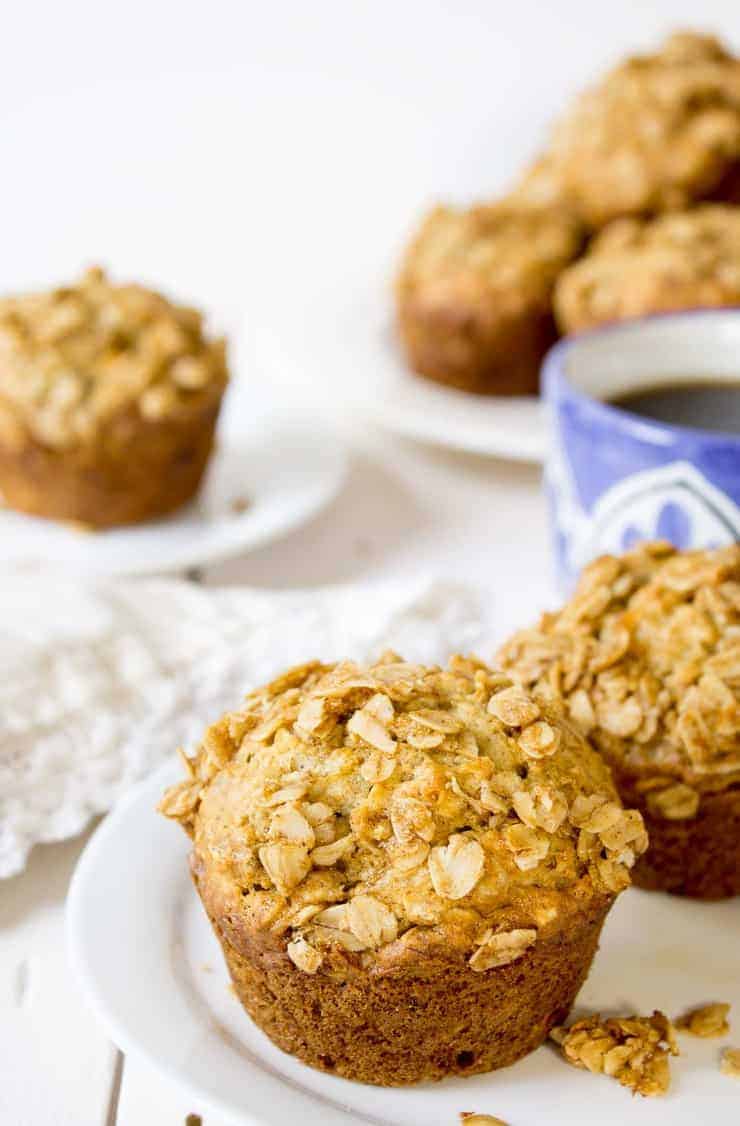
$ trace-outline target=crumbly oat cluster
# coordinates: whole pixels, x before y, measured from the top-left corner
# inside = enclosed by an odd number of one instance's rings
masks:
[[[227,379],[224,340],[210,340],[204,335],[201,315],[196,310],[170,303],[165,298],[138,285],[113,285],[99,268],[90,269],[77,284],[43,293],[0,299],[0,428],[5,446],[22,445],[26,432],[51,449],[65,449],[89,443],[107,420],[133,407],[144,420],[160,420],[201,403],[205,392],[221,392]]]
[[[619,805],[606,767],[564,716],[560,706],[531,695],[476,659],[453,657],[446,669],[412,665],[389,653],[375,665],[307,663],[247,697],[245,705],[210,728],[194,760],[187,760],[188,778],[168,791],[160,808],[188,828],[201,863],[238,887],[250,928],[285,935],[290,960],[309,975],[318,971],[329,946],[363,954],[401,939],[412,953],[420,932],[467,948],[470,968],[481,973],[518,959],[542,936],[556,934],[572,908],[594,896],[607,900],[629,883],[628,870],[648,843],[640,814]]]
[[[664,1014],[656,1010],[651,1017],[603,1018],[596,1014],[576,1022],[568,1028],[561,1027],[553,1029],[550,1035],[560,1046],[566,1060],[576,1066],[617,1079],[619,1083],[644,1096],[658,1096],[666,1093],[670,1083],[669,1055],[679,1055],[672,1024]]]
[[[740,543],[712,551],[677,552],[670,544],[647,543],[619,558],[604,555],[585,569],[572,599],[557,613],[544,615],[538,627],[516,633],[498,655],[504,666],[522,684],[564,699],[571,717],[613,766],[640,776],[639,787],[653,816],[678,821],[696,816],[701,792],[728,788],[740,780]]]
[[[651,220],[627,219],[615,220],[597,236],[582,259],[564,271],[556,286],[554,304],[559,327],[565,332],[579,331],[606,322],[658,312],[698,307],[715,307],[740,304],[740,206],[704,204],[689,211],[668,213]]]
[[[740,62],[716,38],[689,32],[672,34],[657,53],[627,58],[592,88],[584,92],[555,127],[547,153],[528,171],[518,190],[522,196],[538,203],[568,202],[591,227],[597,228],[614,218],[683,207],[715,193],[722,199],[722,182],[732,174],[740,159]]]
[[[675,1021],[675,1029],[700,1038],[712,1038],[724,1036],[731,1030],[727,1019],[730,1008],[729,1003],[711,1003],[688,1011]]]
[[[733,1078],[740,1079],[740,1048],[727,1047],[723,1051],[720,1064],[720,1069],[722,1073]]]
[[[503,1120],[492,1115],[461,1112],[460,1119],[463,1126],[508,1126]]]
[[[550,294],[557,274],[577,254],[581,244],[580,225],[563,210],[519,207],[509,201],[460,210],[438,205],[427,217],[407,252],[397,285],[399,299],[419,301],[430,311],[457,311],[457,317],[477,315],[493,318],[501,315],[502,307],[549,307]]]

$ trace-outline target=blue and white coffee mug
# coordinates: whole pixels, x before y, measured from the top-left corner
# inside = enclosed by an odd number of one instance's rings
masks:
[[[664,384],[726,381],[740,388],[740,308],[680,312],[615,324],[561,340],[547,355],[543,368],[543,387],[549,426],[549,450],[545,478],[552,518],[556,567],[562,589],[570,589],[583,565],[598,554],[623,552],[639,540],[660,538],[672,541],[678,548],[702,548],[724,545],[740,538],[740,434],[673,425],[630,412],[607,401]]]

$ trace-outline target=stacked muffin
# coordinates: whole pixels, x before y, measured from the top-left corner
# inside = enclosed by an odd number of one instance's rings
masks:
[[[185,780],[167,793],[160,808],[184,826],[193,838],[192,876],[224,952],[237,994],[254,1021],[281,1047],[316,1067],[370,1083],[397,1084],[506,1066],[538,1045],[565,1016],[589,968],[605,916],[647,843],[641,814],[621,807],[606,766],[556,702],[517,686],[476,659],[453,658],[446,669],[410,665],[391,653],[373,666],[307,664],[249,696],[243,707],[209,728]]]
[[[690,307],[734,304],[740,302],[740,255],[736,201],[740,200],[740,61],[713,37],[686,32],[672,35],[657,53],[628,58],[580,97],[553,129],[549,146],[504,200],[462,212],[438,208],[424,223],[405,254],[397,287],[399,335],[410,366],[420,375],[485,395],[536,391],[541,359],[554,336],[553,293],[559,331],[568,332],[617,318]],[[578,262],[587,234],[602,231]],[[696,209],[697,202],[715,200],[721,205]]]
[[[429,215],[408,250],[397,283],[399,336],[415,371],[441,383],[483,394],[520,394],[537,392],[541,358],[556,338],[551,296],[557,277],[579,252],[583,240],[581,224],[565,208],[520,208],[513,200],[463,211],[439,207]]]

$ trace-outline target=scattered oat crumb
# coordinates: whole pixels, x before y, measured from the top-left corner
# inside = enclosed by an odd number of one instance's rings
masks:
[[[248,510],[251,504],[251,502],[248,497],[239,495],[233,498],[230,503],[230,508],[233,514],[241,514]]]
[[[209,974],[213,972],[213,966],[208,963],[203,963],[201,967],[202,971]]]
[[[460,1118],[465,1126],[509,1126],[503,1120],[497,1117],[485,1114],[479,1114],[471,1112],[460,1112]]]
[[[598,1013],[576,1022],[569,1028],[561,1027],[552,1029],[550,1035],[560,1046],[566,1059],[575,1066],[615,1078],[623,1085],[644,1096],[656,1096],[665,1094],[670,1085],[669,1054],[679,1054],[671,1021],[661,1012],[656,1010],[651,1017],[636,1016],[602,1019]]]
[[[720,1070],[724,1074],[737,1079],[740,1078],[740,1048],[726,1047],[721,1056]]]
[[[727,1017],[730,1007],[728,1003],[711,1003],[690,1010],[677,1019],[675,1026],[679,1031],[698,1037],[707,1038],[724,1036],[731,1030]]]

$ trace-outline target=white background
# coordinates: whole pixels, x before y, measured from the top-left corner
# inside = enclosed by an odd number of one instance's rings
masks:
[[[499,192],[534,151],[563,100],[626,50],[647,48],[672,27],[694,24],[740,39],[737,2],[511,2],[247,2],[5,3],[0,16],[0,291],[65,280],[86,264],[101,261],[119,276],[144,279],[206,306],[230,325],[247,326],[246,356],[265,316],[289,338],[292,306],[304,288],[389,261],[415,215],[434,197],[465,198]],[[342,423],[356,450],[346,490],[326,513],[288,541],[212,571],[206,579],[282,586],[335,581],[422,567],[485,583],[496,601],[504,631],[548,598],[547,536],[535,469],[423,449],[379,434],[352,418]],[[116,1107],[116,1057],[66,978],[61,923],[66,885],[80,846],[76,843],[37,850],[27,873],[0,887],[0,1122],[9,1126],[175,1125],[192,1109],[169,1086],[128,1057]],[[263,395],[258,371],[247,362],[242,374]]]

